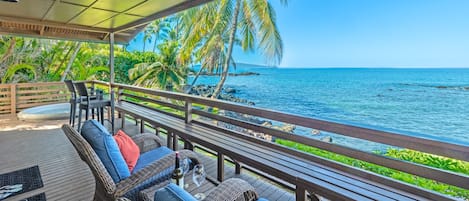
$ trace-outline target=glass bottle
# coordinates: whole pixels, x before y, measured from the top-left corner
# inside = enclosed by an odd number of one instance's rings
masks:
[[[182,167],[180,167],[180,157],[178,152],[176,152],[175,164],[175,168],[172,174],[172,178],[171,176],[173,183],[174,183],[182,188],[184,188],[184,177]]]

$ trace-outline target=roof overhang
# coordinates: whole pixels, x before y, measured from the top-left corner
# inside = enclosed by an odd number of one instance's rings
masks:
[[[109,33],[114,33],[115,42],[123,44],[127,43],[132,39],[149,23],[154,20],[193,7],[203,4],[212,0],[20,0],[17,3],[0,1],[0,34],[6,34],[45,38],[73,40],[97,42],[108,42]]]

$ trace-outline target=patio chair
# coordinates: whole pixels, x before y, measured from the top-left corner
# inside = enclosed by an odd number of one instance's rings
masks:
[[[94,109],[98,110],[97,111],[98,121],[100,121],[103,125],[104,123],[104,107],[109,106],[112,104],[111,100],[104,100],[102,94],[98,95],[98,92],[94,95],[88,91],[84,82],[78,82],[74,83],[75,88],[80,97],[79,104],[78,127],[78,131],[80,131],[81,125],[82,114],[82,110],[85,110],[85,119],[88,120],[89,116],[89,112],[91,109],[92,113],[92,118],[94,118]]]
[[[69,123],[70,124],[71,124],[73,128],[74,126],[76,114],[76,106],[79,104],[80,100],[77,96],[75,88],[73,82],[70,80],[65,80],[64,82],[66,85],[68,89],[71,94],[70,101],[69,99],[70,104]]]
[[[69,102],[70,102],[69,125],[70,124],[71,124],[73,128],[75,124],[76,113],[76,109],[77,105],[81,102],[81,98],[77,93],[74,84],[72,80],[64,80],[64,82],[66,85],[71,95]],[[92,91],[90,98],[92,100],[98,99],[99,97],[94,93],[94,89],[90,90]],[[92,118],[94,118],[94,110],[92,110]]]
[[[138,193],[142,190],[162,182],[170,179],[171,174],[174,169],[174,165],[175,153],[162,145],[161,141],[155,134],[139,134],[131,138],[140,148],[141,155],[133,172],[127,177],[119,181],[113,179],[103,163],[91,146],[80,134],[69,125],[63,125],[62,129],[75,148],[81,158],[89,167],[95,178],[96,182],[94,200],[115,200],[119,199],[124,200],[126,198],[133,201],[141,199]],[[179,153],[182,158],[187,157],[191,159],[196,165],[199,161],[194,152],[187,150],[180,150]],[[142,160],[145,164],[138,168],[141,159],[146,153],[151,153],[146,155],[155,160]],[[160,155],[159,158],[155,158],[155,155]],[[166,154],[161,154],[161,151],[166,152]],[[98,123],[95,124],[102,126]]]

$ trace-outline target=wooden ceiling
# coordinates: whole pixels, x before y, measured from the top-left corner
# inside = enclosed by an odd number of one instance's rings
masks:
[[[154,20],[210,1],[212,0],[18,0],[18,2],[9,2],[0,0],[0,34],[21,35],[25,36],[72,40],[99,42],[108,42],[109,33],[114,33],[116,43],[127,43],[149,23]]]

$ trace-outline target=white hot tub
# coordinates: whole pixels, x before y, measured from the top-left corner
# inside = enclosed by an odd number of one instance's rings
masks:
[[[34,107],[23,110],[17,114],[18,119],[23,120],[47,120],[64,119],[69,118],[70,107],[70,103],[61,103],[57,104],[53,104]]]

